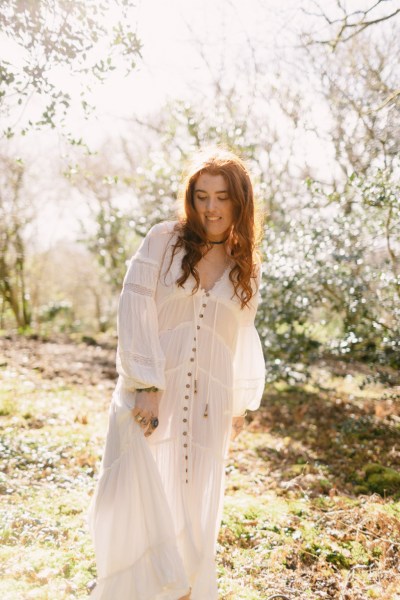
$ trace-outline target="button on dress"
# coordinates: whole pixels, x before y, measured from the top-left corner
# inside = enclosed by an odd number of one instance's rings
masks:
[[[178,250],[171,262],[173,245],[176,240],[175,222],[165,222],[152,227],[131,261],[125,278],[118,309],[118,334],[117,367],[119,378],[111,401],[107,437],[99,478],[89,512],[89,524],[95,548],[98,580],[91,597],[97,600],[176,600],[191,590],[191,600],[214,600],[218,598],[215,559],[216,543],[222,515],[225,469],[233,417],[259,407],[265,383],[264,362],[260,339],[253,323],[259,298],[258,290],[260,275],[254,282],[255,293],[248,307],[241,309],[229,278],[231,263],[210,290],[199,289],[193,295],[194,279],[191,275],[182,288],[175,283],[181,273],[182,248]],[[138,389],[152,386],[163,390],[159,408],[159,426],[147,439],[131,414]]]

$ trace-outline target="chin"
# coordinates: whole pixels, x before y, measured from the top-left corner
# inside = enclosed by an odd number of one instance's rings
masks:
[[[206,230],[207,234],[213,237],[221,238],[227,236],[226,230],[223,229],[219,230],[211,228],[207,228]]]

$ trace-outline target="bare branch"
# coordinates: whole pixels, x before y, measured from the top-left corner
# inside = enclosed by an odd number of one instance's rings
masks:
[[[333,37],[326,39],[312,40],[311,43],[317,44],[330,45],[334,51],[340,43],[344,43],[350,40],[364,31],[368,28],[382,23],[394,18],[400,14],[400,8],[397,8],[388,14],[379,16],[373,18],[371,14],[377,7],[388,0],[378,0],[369,7],[364,10],[358,10],[351,12],[347,12],[339,0],[337,0],[337,6],[342,12],[344,16],[334,19],[329,17],[324,11],[319,3],[313,2],[320,12],[308,12],[303,9],[303,13],[319,18],[323,18],[330,27],[338,26],[337,32],[333,34]]]
[[[400,95],[400,90],[396,90],[390,94],[380,105],[373,109],[371,109],[366,113],[376,112],[381,110],[384,108],[393,101],[397,99]]]

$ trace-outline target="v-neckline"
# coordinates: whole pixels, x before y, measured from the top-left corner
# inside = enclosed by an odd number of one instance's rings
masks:
[[[223,278],[228,270],[230,266],[229,263],[225,268],[224,270],[219,277],[215,280],[213,284],[210,288],[206,289],[202,286],[201,281],[199,284],[199,290],[206,294],[212,292],[216,286]]]

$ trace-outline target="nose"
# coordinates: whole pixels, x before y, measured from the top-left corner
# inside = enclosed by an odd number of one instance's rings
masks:
[[[215,210],[216,206],[216,201],[214,197],[210,195],[207,200],[206,207],[208,212],[212,212]]]

